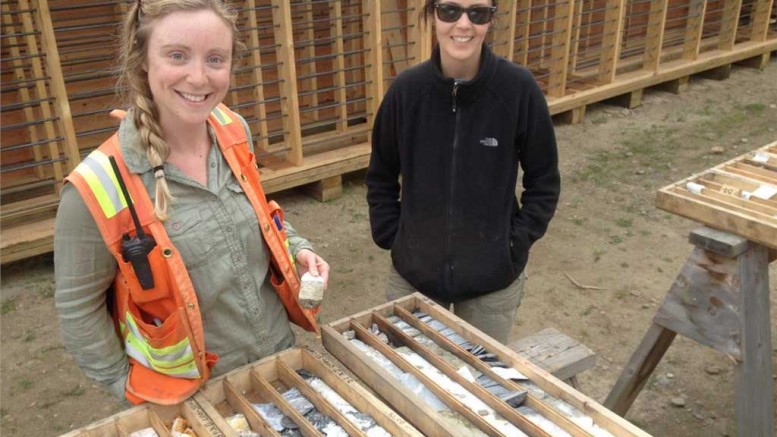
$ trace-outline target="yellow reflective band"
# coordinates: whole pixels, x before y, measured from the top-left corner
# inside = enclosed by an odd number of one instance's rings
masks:
[[[284,240],[284,245],[286,249],[286,251],[289,257],[291,265],[293,270],[296,271],[296,266],[294,258],[291,253],[290,248],[290,243],[288,239],[289,238],[285,239]]]
[[[124,338],[126,353],[144,366],[155,371],[172,377],[189,378],[200,378],[188,337],[174,345],[158,348],[151,347],[139,331],[131,313],[126,312],[127,324],[119,323]]]
[[[220,108],[216,107],[212,112],[215,117],[221,126],[225,126],[231,123],[232,123],[232,119],[223,111]]]
[[[116,178],[107,155],[100,151],[96,150],[88,155],[76,168],[74,171],[81,175],[87,183],[98,202],[106,218],[111,218],[128,206],[121,192]]]

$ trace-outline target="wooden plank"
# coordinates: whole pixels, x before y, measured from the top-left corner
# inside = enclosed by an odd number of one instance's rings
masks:
[[[407,42],[402,35],[402,21],[400,15],[402,11],[398,5],[396,0],[381,0],[381,10],[383,14],[382,26],[383,30],[383,40],[387,47],[386,51],[390,57],[390,64],[389,69],[393,66],[396,75],[409,67],[407,48]],[[412,19],[408,13],[407,19]]]
[[[737,420],[737,435],[768,435],[774,432],[774,384],[771,346],[769,285],[767,249],[757,245],[738,258],[738,276],[740,280],[739,305],[739,322],[741,333],[740,345],[742,349],[743,361],[735,366],[734,373],[735,399],[734,403]]]
[[[3,26],[5,31],[8,36],[7,45],[9,48],[11,60],[10,61],[13,67],[15,80],[22,80],[27,79],[22,63],[19,47],[19,43],[15,35],[17,32],[8,3],[1,4]],[[44,78],[42,72],[38,73],[36,69],[40,70],[40,60],[33,56],[37,54],[37,42],[34,37],[33,33],[26,38],[27,42],[27,52],[33,55],[32,61],[33,67],[33,73],[35,77]],[[32,100],[27,86],[21,86],[18,90],[19,96],[24,103]],[[31,143],[35,143],[39,141],[38,130],[38,126],[33,125],[28,128]],[[30,122],[36,119],[32,107],[25,107],[23,110],[25,121]],[[32,148],[34,161],[40,161],[44,158],[40,146],[36,146]],[[42,168],[36,166],[35,173],[38,178],[44,178],[45,176]],[[40,95],[40,90],[37,91],[41,99],[47,98],[44,85],[44,94]],[[42,116],[45,119],[51,118],[51,114]],[[29,20],[27,12],[21,15]],[[30,29],[24,29],[25,33],[30,32],[31,26]],[[43,102],[47,109],[48,107],[48,102]],[[52,124],[49,120],[46,124]]]
[[[271,402],[287,416],[293,420],[299,427],[299,431],[306,437],[323,437],[323,434],[316,430],[310,422],[295,409],[286,400],[269,382],[257,369],[253,369],[250,374],[253,386],[267,401]]]
[[[517,52],[513,57],[513,61],[523,66],[528,66],[528,59],[530,43],[530,28],[532,16],[532,0],[516,0],[518,7],[515,20],[516,22],[516,38],[518,38],[520,43],[518,45]]]
[[[57,108],[58,122],[60,133],[64,138],[64,146],[68,161],[68,172],[73,170],[80,161],[80,155],[76,139],[68,97],[62,72],[59,54],[47,0],[34,0],[37,19],[37,26],[41,33],[41,46],[46,55],[46,70],[50,78],[49,85],[51,93],[55,98],[55,104]],[[21,9],[30,9],[31,7],[27,0],[18,0]]]
[[[275,170],[267,169],[261,169],[262,183],[266,193],[270,193],[302,185],[345,173],[362,169],[367,167],[371,148],[369,144],[365,143],[307,157],[304,164],[299,167],[288,167]]]
[[[651,0],[647,25],[645,42],[644,69],[648,71],[654,72],[659,70],[662,49],[663,45],[668,4],[668,0]]]
[[[616,104],[623,107],[631,109],[635,108],[641,105],[642,101],[643,94],[643,90],[639,89],[616,97],[611,100]]]
[[[379,314],[374,315],[380,330],[395,339],[394,344],[400,344],[408,347],[439,370],[450,379],[477,397],[496,412],[500,416],[522,431],[533,437],[550,437],[548,433],[482,387],[475,382],[469,381],[460,374],[449,364],[430,350],[413,339],[392,324],[384,317]]]
[[[644,436],[648,434],[613,413],[586,396],[576,391],[549,373],[540,368],[500,343],[491,341],[487,335],[435,304],[430,300],[417,293],[412,295],[416,298],[418,308],[435,318],[469,341],[475,344],[487,344],[489,351],[495,354],[501,361],[518,370],[547,393],[562,400],[590,416],[596,424],[617,436],[637,435]]]
[[[482,361],[418,319],[408,310],[398,304],[393,304],[394,314],[432,340],[445,350],[455,355],[464,362],[500,385],[511,390],[526,390],[523,386],[513,381],[501,377]],[[549,420],[575,437],[588,436],[589,434],[529,392],[524,403]]]
[[[577,341],[552,328],[547,328],[530,336],[518,339],[507,346],[523,357],[531,361],[560,379],[566,380],[585,370],[592,368],[595,364],[595,355],[589,348]]]
[[[391,396],[393,391],[401,392],[407,390],[402,386],[393,387],[392,380],[385,370],[378,366],[371,365],[372,360],[368,358],[339,333],[350,328],[356,318],[360,319],[360,324],[370,324],[372,312],[386,316],[398,313],[397,306],[409,311],[418,310],[423,311],[439,321],[471,343],[483,345],[501,361],[523,373],[540,389],[549,395],[563,401],[591,418],[593,424],[600,426],[616,436],[647,436],[647,434],[586,396],[576,391],[553,376],[520,356],[505,346],[495,341],[474,327],[437,305],[431,300],[418,293],[378,306],[371,309],[337,321],[323,327],[323,341],[327,350],[344,363],[364,381],[373,384],[372,388],[379,392],[384,392]],[[391,405],[402,411],[409,408],[409,413],[414,414],[415,405],[410,397],[410,404],[397,404],[391,401]],[[360,363],[358,373],[355,369],[354,363]],[[389,377],[385,381],[377,375]],[[474,355],[466,353],[473,359],[477,361]]]
[[[336,131],[342,133],[348,129],[348,119],[347,94],[345,72],[344,48],[343,33],[343,21],[342,0],[336,0],[330,11],[330,17],[334,24],[335,51],[336,55],[334,64],[335,68],[335,76],[334,83],[337,88],[335,95],[335,100],[339,105],[337,109],[337,126]]]
[[[604,24],[602,38],[602,50],[599,62],[599,72],[598,79],[603,83],[612,83],[615,79],[617,68],[617,64],[619,60],[624,26],[624,8],[625,0],[607,0],[604,18]]]
[[[259,432],[264,436],[280,437],[280,434],[271,427],[264,418],[256,410],[253,406],[235,387],[226,377],[222,382],[224,387],[225,398],[232,407],[237,411],[241,412],[246,418],[252,430]],[[213,404],[210,402],[204,402],[209,405]]]
[[[688,60],[695,60],[699,57],[701,39],[707,2],[704,0],[689,0],[688,10],[683,48],[683,59]]]
[[[574,0],[560,0],[555,3],[554,10],[554,16],[552,22],[552,32],[549,69],[549,79],[547,91],[547,95],[551,97],[561,97],[565,95],[566,91],[570,43],[574,11]]]
[[[581,106],[572,109],[568,111],[562,113],[557,117],[561,123],[568,124],[578,124],[583,122],[585,115],[586,110],[586,106]]]
[[[303,186],[302,189],[304,193],[312,197],[320,202],[324,202],[341,197],[343,193],[342,182],[342,175],[336,175]]]
[[[750,40],[756,42],[766,41],[767,37],[771,13],[772,10],[773,0],[756,0],[751,15],[751,29]]]
[[[329,417],[347,432],[349,436],[365,436],[365,433],[351,422],[338,410],[327,401],[321,395],[305,382],[305,380],[286,364],[282,361],[276,358],[276,363],[279,379],[288,387],[292,387],[297,388],[304,397],[314,405],[319,412]]]
[[[573,19],[573,28],[574,34],[571,41],[570,64],[570,76],[575,74],[577,70],[577,58],[581,43],[581,38],[580,40],[583,12],[583,5],[584,1],[575,1],[574,4],[575,7]],[[586,29],[589,30],[590,26]]]
[[[698,202],[699,199],[689,196],[683,196],[676,193],[659,192],[657,196],[656,207],[700,222],[711,227],[735,233],[751,240],[777,249],[777,242],[775,238],[774,224],[755,219],[752,215],[733,211],[731,208],[708,203],[704,204],[704,208],[686,208],[689,203]]]
[[[405,418],[425,435],[432,437],[454,436],[465,437],[465,434],[452,430],[446,430],[446,424],[435,410],[431,408],[425,403],[415,403],[416,396],[405,387],[396,381],[385,369],[373,365],[373,361],[360,352],[338,332],[331,325],[324,325],[322,329],[322,341],[326,349],[336,357],[349,357],[348,361],[339,360],[363,381],[367,382],[372,389],[397,410],[402,411]],[[350,324],[358,314],[343,322]],[[369,384],[381,380],[381,384]],[[362,312],[366,313],[369,317],[370,312]]]
[[[656,366],[670,346],[675,337],[676,333],[657,324],[653,323],[645,335],[639,346],[627,363],[603,404],[615,413],[624,416],[652,373]]]
[[[393,436],[412,437],[422,437],[419,432],[400,416],[369,392],[331,361],[312,349],[301,349],[302,367],[317,376],[344,399],[361,412],[369,415],[383,428]],[[279,355],[279,360],[285,360],[287,355]]]
[[[511,1],[506,11],[502,14],[501,9],[498,10],[491,28],[493,45],[492,50],[498,56],[512,60],[514,46],[515,30],[515,21],[517,5],[517,1]],[[506,23],[501,22],[506,20]]]
[[[303,159],[301,132],[301,127],[297,87],[297,80],[290,8],[289,2],[280,0],[272,0],[273,23],[275,24],[275,40],[277,47],[277,57],[279,61],[278,74],[283,80],[281,84],[281,103],[283,118],[284,139],[289,149],[286,155],[286,159],[295,165],[302,165]]]
[[[672,285],[654,318],[655,323],[693,340],[717,350],[735,359],[741,359],[741,351],[738,341],[739,337],[738,290],[734,283],[738,282],[737,265],[736,259],[718,257],[697,247],[693,251]]]
[[[740,12],[742,4],[742,0],[724,0],[721,21],[721,26],[719,38],[718,49],[723,50],[732,50],[735,44]]]
[[[266,151],[269,147],[269,136],[265,134],[269,132],[267,121],[267,112],[265,103],[264,80],[261,68],[254,68],[252,72],[254,83],[252,94],[255,103],[254,110],[257,120],[254,132],[262,134],[258,142],[255,146],[257,151]],[[253,48],[250,52],[250,57],[253,65],[258,67],[262,65],[260,49],[260,42],[258,32],[258,23],[256,9],[256,0],[246,0],[246,6],[248,9],[248,25],[250,28],[248,35],[249,44]]]
[[[365,77],[368,81],[367,90],[367,123],[372,127],[384,92],[383,67],[381,9],[380,2],[368,0],[364,0],[363,6],[366,16],[364,20],[365,35],[364,36],[364,46],[367,51],[366,57],[367,61],[365,68]]]
[[[768,66],[770,59],[770,53],[763,53],[763,54],[747,59],[737,62],[736,64],[744,67],[757,69],[762,71]]]
[[[548,103],[551,114],[557,114],[584,105],[600,101],[641,88],[646,88],[723,65],[728,64],[756,56],[762,53],[777,50],[777,38],[760,43],[749,42],[738,44],[735,50],[729,51],[711,51],[703,53],[694,61],[681,60],[664,63],[661,67],[660,71],[653,73],[645,71],[638,71],[619,75],[618,79],[612,83],[587,91],[583,91],[570,95],[558,98],[548,98]]]
[[[411,364],[389,346],[380,341],[380,339],[369,330],[360,324],[353,322],[349,327],[356,332],[357,338],[380,353],[405,373],[411,374],[453,411],[464,417],[471,423],[488,435],[502,435],[495,427],[486,421],[477,413],[473,411],[459,399],[435,382],[428,376],[420,370]]]
[[[316,57],[316,48],[314,43],[316,39],[315,28],[315,23],[313,11],[317,2],[313,0],[305,0],[301,5],[304,9],[302,14],[303,20],[303,25],[307,28],[302,32],[307,45],[302,50],[302,54],[303,58],[312,59]],[[307,85],[306,89],[310,91],[318,90],[318,79],[315,75],[316,71],[316,62],[312,61],[303,63],[301,67],[302,75],[307,76],[313,76],[306,80]],[[313,93],[301,97],[301,104],[308,107],[317,108],[319,105],[318,93]],[[337,52],[337,57],[342,57],[342,31],[339,38],[336,42],[341,44]],[[318,109],[309,113],[313,120],[319,120],[320,114]],[[335,20],[339,20],[343,13],[338,13],[333,17],[329,17]],[[335,14],[334,8],[330,8],[330,14]],[[335,5],[340,6],[340,2],[338,0]],[[336,26],[343,23],[334,22]]]

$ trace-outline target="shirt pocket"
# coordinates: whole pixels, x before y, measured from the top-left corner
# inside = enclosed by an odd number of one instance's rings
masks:
[[[196,209],[190,209],[170,219],[164,224],[171,241],[178,251],[183,259],[187,269],[191,270],[200,266],[207,262],[213,250],[213,245],[209,243],[207,236],[210,232],[200,214]]]
[[[232,203],[233,207],[240,211],[241,216],[240,219],[234,218],[236,222],[240,222],[242,224],[246,224],[258,235],[260,235],[259,221],[256,212],[245,194],[241,185],[237,181],[233,180],[226,184],[227,189],[233,194],[231,197],[234,203]]]

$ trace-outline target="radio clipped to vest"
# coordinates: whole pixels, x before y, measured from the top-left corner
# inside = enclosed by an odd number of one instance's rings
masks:
[[[156,245],[156,241],[152,236],[145,233],[141,225],[132,201],[118,167],[116,162],[113,156],[109,156],[109,160],[134,223],[136,231],[135,237],[130,237],[129,233],[122,234],[121,253],[125,261],[131,263],[132,267],[139,282],[143,290],[149,290],[154,288],[154,279],[152,270],[149,262],[148,255]]]

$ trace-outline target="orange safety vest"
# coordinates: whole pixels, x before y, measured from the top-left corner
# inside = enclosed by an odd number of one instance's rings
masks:
[[[65,179],[76,187],[91,213],[108,248],[118,263],[117,275],[114,281],[114,318],[118,335],[123,341],[130,365],[125,393],[128,400],[136,404],[146,401],[170,405],[179,403],[193,394],[209,377],[218,357],[205,349],[203,327],[196,293],[182,258],[171,242],[162,222],[155,216],[152,202],[139,176],[130,172],[124,164],[117,132],[82,161]],[[288,239],[282,226],[283,214],[277,203],[267,201],[260,182],[260,174],[243,125],[236,114],[223,105],[219,105],[209,116],[208,122],[215,133],[221,151],[257,214],[262,234],[271,252],[270,278],[292,322],[309,331],[320,332],[315,318],[318,310],[304,309],[298,302],[300,283],[288,246]],[[134,236],[136,232],[130,212],[109,161],[109,155],[115,159],[144,231],[155,239],[156,245],[148,256],[155,283],[151,290],[143,290],[135,274],[131,263],[124,261],[121,252],[122,235]]]

